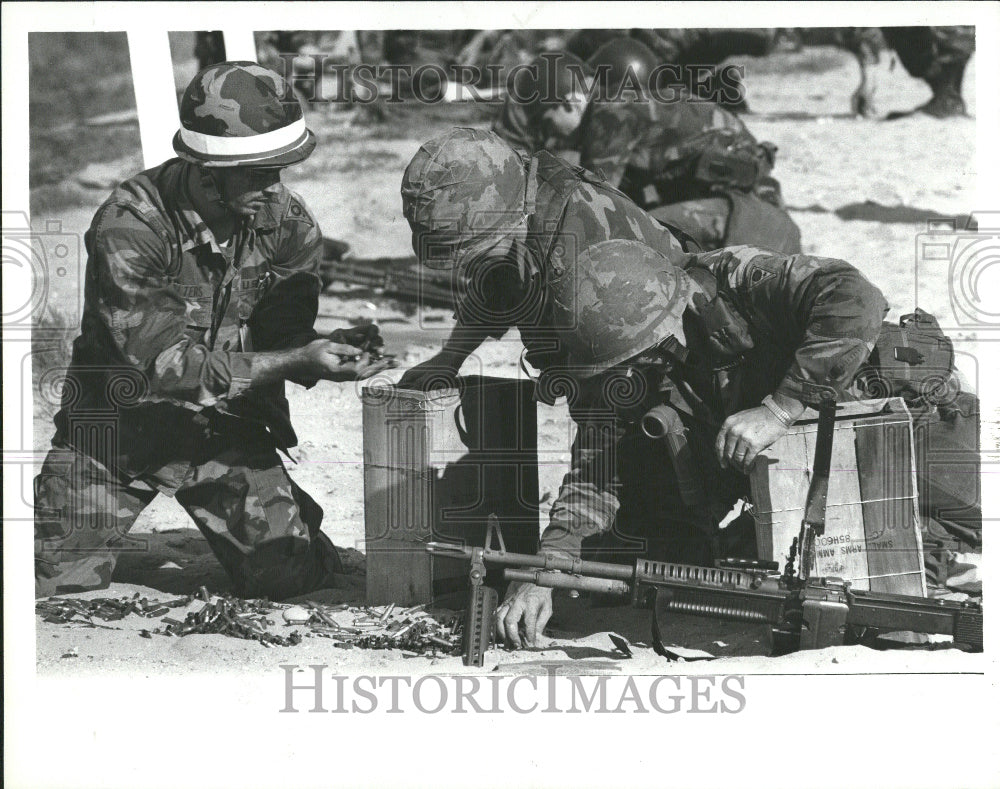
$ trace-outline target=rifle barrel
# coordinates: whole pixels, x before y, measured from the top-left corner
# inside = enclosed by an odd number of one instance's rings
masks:
[[[507,568],[504,572],[504,579],[508,581],[529,582],[541,587],[571,589],[573,590],[627,596],[631,595],[631,586],[626,582],[621,580],[574,575],[542,570],[531,570],[513,569]]]
[[[631,580],[635,574],[635,567],[614,563],[597,562],[546,555],[528,555],[490,549],[484,549],[481,556],[485,562],[507,567],[525,567],[546,570],[555,570],[580,575],[596,576],[608,579]],[[427,552],[437,555],[468,559],[472,558],[472,548],[454,544],[431,542],[426,545]]]

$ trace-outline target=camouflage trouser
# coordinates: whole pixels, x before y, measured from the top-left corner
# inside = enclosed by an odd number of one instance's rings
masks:
[[[234,584],[235,592],[241,596],[280,599],[332,585],[332,573],[340,571],[339,559],[330,541],[319,532],[323,509],[290,479],[273,445],[266,441],[236,441],[217,436],[210,440],[176,492],[176,499],[189,513]],[[35,482],[35,562],[36,596],[105,588],[110,583],[118,552],[141,543],[127,535],[139,514],[158,494],[146,486],[120,479],[101,463],[67,446],[53,445]]]

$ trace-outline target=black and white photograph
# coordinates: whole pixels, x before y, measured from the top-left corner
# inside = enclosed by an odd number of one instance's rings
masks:
[[[984,615],[1000,464],[1000,166],[1000,3],[4,3],[3,10],[3,238],[5,783],[13,787],[542,786],[998,787],[996,644]]]

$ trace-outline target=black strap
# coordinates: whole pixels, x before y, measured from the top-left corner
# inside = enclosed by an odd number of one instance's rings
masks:
[[[800,551],[799,576],[803,580],[809,577],[815,557],[815,537],[825,533],[825,524],[836,410],[836,401],[831,398],[824,398],[819,407],[819,420],[812,476],[806,500],[805,511],[798,542]]]

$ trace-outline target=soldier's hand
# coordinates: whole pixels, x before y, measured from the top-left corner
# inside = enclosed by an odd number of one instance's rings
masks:
[[[394,361],[390,358],[384,358],[373,361],[367,352],[359,353],[359,348],[353,345],[337,343],[327,339],[316,339],[301,349],[302,373],[317,378],[340,382],[364,379],[393,366]]]
[[[422,391],[427,391],[433,389],[455,387],[457,383],[457,376],[459,367],[451,357],[444,353],[440,353],[430,359],[415,366],[406,371],[397,385],[398,388]]]
[[[335,343],[349,345],[365,351],[371,351],[376,350],[384,346],[384,342],[377,325],[372,323],[349,328],[337,329],[330,333],[328,339]]]
[[[757,455],[786,433],[788,429],[768,408],[761,406],[736,413],[725,420],[716,440],[715,449],[718,461],[723,468],[729,466],[745,474],[749,472]]]
[[[510,585],[505,600],[498,606],[496,616],[496,634],[498,643],[506,643],[516,648],[523,646],[520,631],[522,621],[525,635],[524,643],[529,646],[535,646],[539,644],[543,631],[552,614],[552,589],[529,583],[520,583]]]

